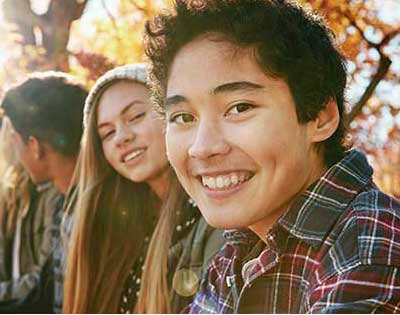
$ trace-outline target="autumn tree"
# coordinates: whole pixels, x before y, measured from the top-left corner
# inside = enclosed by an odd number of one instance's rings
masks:
[[[25,73],[47,69],[67,71],[79,76],[90,86],[101,74],[117,65],[133,62],[143,61],[142,34],[145,21],[155,15],[161,8],[165,7],[165,1],[147,1],[119,0],[114,2],[101,0],[0,0],[2,11],[7,24],[0,26],[0,32],[7,35],[0,44],[0,49],[8,51],[11,56],[0,70],[0,82],[5,82],[0,87],[0,91],[6,89],[9,84]],[[95,4],[91,7],[101,11],[98,18],[90,20],[90,27],[93,31],[89,34],[85,31],[88,27],[88,20],[82,18],[90,4]],[[42,5],[48,2],[43,13],[37,13],[32,5],[36,2]],[[117,11],[113,13],[110,7],[110,3],[117,6]]]
[[[46,12],[42,14],[35,13],[30,0],[3,0],[2,5],[2,9],[5,19],[10,23],[16,25],[17,31],[21,36],[20,45],[25,46],[35,46],[42,47],[44,52],[45,57],[53,69],[67,71],[69,70],[68,54],[67,47],[70,35],[71,23],[81,17],[88,0],[50,0]]]
[[[355,146],[368,153],[375,167],[375,178],[382,188],[400,199],[400,88],[396,97],[396,90],[399,86],[400,76],[399,64],[400,60],[400,28],[398,15],[399,5],[393,1],[367,0],[363,1],[349,0],[308,0],[303,2],[324,14],[329,24],[334,31],[348,61],[348,66],[350,74],[349,91],[350,96],[349,125]],[[384,17],[381,8],[383,4],[394,7],[392,11],[387,10]],[[387,22],[388,18],[392,18],[393,22]]]
[[[361,70],[370,69],[370,76],[368,84],[359,98],[352,106],[349,116],[350,121],[354,120],[362,111],[363,108],[373,96],[376,89],[379,83],[384,80],[389,80],[394,83],[400,81],[400,73],[390,72],[390,67],[393,61],[389,51],[387,49],[393,40],[400,35],[400,25],[394,25],[386,23],[382,18],[379,18],[378,1],[369,0],[365,1],[331,0],[308,0],[307,2],[315,9],[325,15],[331,27],[334,31],[347,57],[354,67],[351,67],[352,78],[354,81]]]
[[[78,62],[84,69],[76,67],[72,70],[77,74],[85,77],[91,84],[100,75],[114,66],[130,63],[144,61],[144,51],[142,43],[142,39],[145,22],[149,19],[153,18],[158,12],[169,5],[169,2],[164,0],[153,1],[143,0],[119,0],[114,12],[107,4],[105,0],[101,0],[100,3],[105,16],[92,20],[93,31],[90,33],[85,32],[85,25],[79,21],[74,26],[72,34],[71,48],[74,52],[74,56]]]

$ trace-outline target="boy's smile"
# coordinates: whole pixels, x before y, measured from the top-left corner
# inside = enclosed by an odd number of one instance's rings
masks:
[[[274,222],[294,197],[320,176],[324,167],[313,146],[314,121],[299,125],[297,118],[295,105],[289,88],[284,80],[265,75],[256,61],[253,49],[241,49],[226,41],[219,38],[217,34],[208,34],[192,41],[180,50],[173,61],[169,75],[166,100],[167,132],[166,136],[168,156],[183,186],[195,201],[209,223],[217,227],[228,228],[250,227],[261,222]]]

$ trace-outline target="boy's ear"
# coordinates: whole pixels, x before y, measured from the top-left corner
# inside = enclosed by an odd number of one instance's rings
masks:
[[[39,139],[34,136],[29,136],[28,141],[28,145],[29,149],[33,154],[33,155],[36,160],[39,160],[43,158],[45,154],[45,148],[43,144],[41,143]]]
[[[310,134],[311,136],[311,141],[315,143],[324,141],[332,136],[338,127],[340,119],[338,108],[336,101],[330,100],[327,104],[324,109],[319,112],[317,117],[311,125],[312,130]]]

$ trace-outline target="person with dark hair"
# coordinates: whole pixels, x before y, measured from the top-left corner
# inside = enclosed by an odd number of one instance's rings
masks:
[[[6,94],[1,104],[4,114],[10,120],[13,130],[13,140],[18,160],[24,167],[34,184],[39,185],[51,181],[60,193],[52,212],[51,250],[51,259],[48,264],[51,276],[41,282],[54,282],[54,310],[59,313],[61,309],[63,290],[62,291],[65,259],[64,247],[62,243],[60,227],[63,216],[63,210],[64,198],[70,188],[70,184],[74,171],[80,147],[80,142],[83,129],[83,109],[87,93],[84,87],[78,83],[73,77],[64,73],[51,71],[33,74],[20,84],[10,89]]]
[[[166,119],[166,137],[168,157],[183,187],[193,199],[210,225],[225,229],[226,244],[213,260],[204,276],[199,290],[189,308],[192,313],[305,313],[311,312],[340,313],[398,312],[400,303],[400,204],[379,190],[373,182],[371,169],[364,154],[345,145],[345,102],[346,72],[345,61],[335,44],[333,35],[321,17],[292,1],[280,0],[176,0],[174,13],[159,15],[146,25],[145,50],[150,62],[150,85],[159,109]]]
[[[34,185],[30,180],[28,174],[16,158],[12,143],[12,130],[10,122],[7,118],[3,118],[0,130],[0,262],[0,313],[47,313],[52,311],[51,287],[41,281],[44,277],[43,272],[51,252],[51,240],[52,216],[56,202],[59,197],[57,190],[49,183]]]
[[[82,133],[82,111],[87,93],[83,87],[75,82],[73,78],[63,73],[51,72],[34,74],[21,84],[9,90],[6,94],[2,103],[2,107],[6,116],[10,119],[15,131],[15,143],[19,158],[28,171],[34,183],[48,180],[52,181],[59,190],[64,193],[68,190],[69,184],[75,165],[80,146],[80,140]]]

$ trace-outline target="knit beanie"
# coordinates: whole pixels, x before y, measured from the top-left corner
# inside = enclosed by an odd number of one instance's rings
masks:
[[[83,116],[83,124],[85,129],[88,126],[89,114],[93,107],[99,100],[104,90],[111,85],[114,81],[119,80],[129,80],[133,81],[147,85],[147,77],[146,68],[145,64],[137,63],[117,67],[104,73],[95,83],[89,92],[88,96],[85,101]]]

